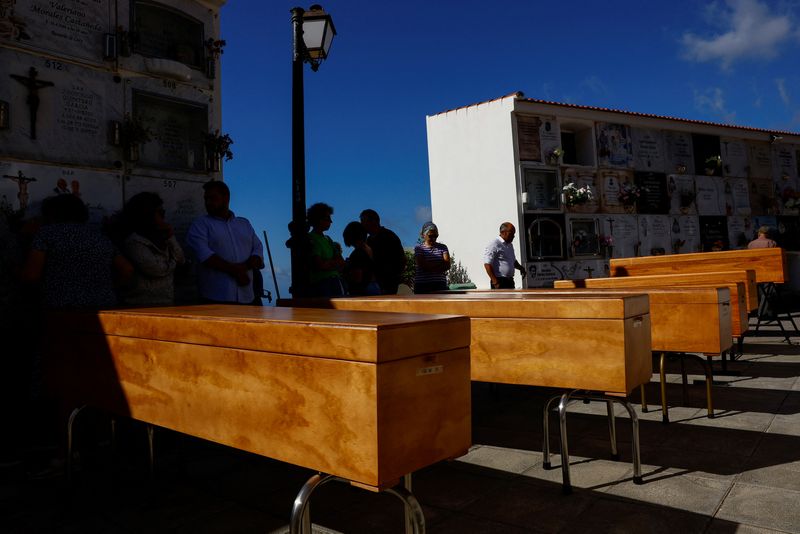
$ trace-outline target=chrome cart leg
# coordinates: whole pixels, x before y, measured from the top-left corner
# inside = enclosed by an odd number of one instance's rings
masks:
[[[572,493],[569,464],[569,459],[567,435],[566,417],[568,404],[570,399],[570,393],[564,393],[561,397],[558,407],[561,441],[562,484],[562,490],[564,494],[568,494]]]
[[[154,426],[148,423],[146,426],[148,445],[149,477],[151,481],[154,479]]]
[[[625,407],[629,414],[631,419],[632,429],[633,480],[635,484],[639,485],[643,484],[643,480],[641,472],[640,447],[639,436],[639,420],[632,405],[625,400],[620,399],[619,402]]]
[[[646,397],[646,389],[644,384],[643,383],[640,387],[641,403],[641,409],[643,413],[648,413],[648,407]]]
[[[311,534],[311,526],[310,517],[309,500],[314,490],[320,486],[338,478],[331,475],[325,475],[320,473],[314,475],[306,482],[297,495],[294,501],[290,522],[290,534]]]
[[[561,397],[553,397],[545,403],[543,414],[543,467],[546,471],[552,468],[550,458],[549,433],[549,413],[553,402]]]
[[[659,366],[660,382],[661,395],[662,413],[662,423],[669,423],[669,416],[666,391],[666,373],[665,369],[666,359],[666,353],[662,352],[660,356]]]
[[[85,409],[88,405],[83,405],[75,409],[70,414],[67,423],[67,429],[66,474],[67,480],[71,483],[73,468],[72,463],[73,459],[74,431],[74,424],[77,417],[81,411]]]
[[[409,505],[404,501],[404,510],[405,530],[406,534],[411,534],[414,530],[414,522],[413,511]],[[403,476],[403,488],[410,494],[412,494],[412,474],[410,473]]]
[[[424,534],[426,530],[424,514],[419,503],[409,489],[399,486],[385,491],[397,497],[403,502],[406,513],[406,534]],[[410,475],[406,475],[407,479],[410,484]]]
[[[609,400],[606,402],[607,408],[608,420],[610,440],[611,444],[611,458],[614,460],[618,460],[619,456],[617,448],[616,427],[615,420],[615,414],[614,410],[613,401]]]

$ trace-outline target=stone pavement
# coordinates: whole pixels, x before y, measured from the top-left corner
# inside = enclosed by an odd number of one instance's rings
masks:
[[[740,376],[720,376],[713,392],[717,418],[706,419],[703,382],[689,385],[689,406],[682,406],[679,364],[672,362],[669,388],[671,425],[662,425],[657,378],[648,386],[649,413],[641,414],[641,453],[645,485],[632,484],[629,419],[622,408],[617,409],[617,431],[621,460],[611,462],[604,403],[573,404],[568,420],[574,494],[561,495],[559,457],[553,456],[553,470],[542,469],[542,402],[553,392],[523,387],[473,384],[473,448],[466,456],[428,468],[414,475],[414,491],[425,511],[428,533],[609,532],[704,532],[713,533],[800,532],[800,348],[768,335],[746,339],[745,356],[728,366]],[[120,430],[119,450],[112,456],[107,446],[84,454],[81,469],[70,487],[63,478],[27,480],[21,467],[0,470],[0,533],[251,533],[285,532],[294,495],[312,472],[166,431],[157,432],[158,467],[154,482],[149,481],[145,463],[144,428],[130,422]],[[312,521],[339,532],[402,532],[402,504],[392,496],[374,494],[342,484],[330,484],[319,489],[312,500]],[[558,450],[558,429],[553,416],[551,449]],[[690,381],[702,378],[700,368],[689,362]]]

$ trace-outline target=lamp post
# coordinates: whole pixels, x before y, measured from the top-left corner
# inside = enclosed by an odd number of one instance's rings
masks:
[[[321,62],[326,59],[333,39],[336,33],[331,17],[318,5],[312,5],[307,12],[302,8],[296,7],[291,10],[291,20],[293,31],[292,90],[292,221],[290,225],[291,240],[290,238],[292,281],[290,291],[295,298],[305,295],[309,284],[308,267],[309,258],[306,243],[306,227],[304,115],[303,64],[309,63],[313,72],[317,71]]]

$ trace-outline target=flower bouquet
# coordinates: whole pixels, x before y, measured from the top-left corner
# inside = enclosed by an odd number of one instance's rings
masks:
[[[642,194],[642,189],[635,184],[628,182],[622,182],[618,196],[620,202],[625,206],[634,206]]]
[[[561,147],[557,147],[551,151],[546,155],[546,160],[547,164],[552,165],[556,165],[559,163],[559,159],[563,156],[564,152]]]
[[[570,182],[562,188],[564,195],[564,201],[567,206],[571,206],[582,205],[594,199],[591,188],[589,186],[577,187],[574,183]]]

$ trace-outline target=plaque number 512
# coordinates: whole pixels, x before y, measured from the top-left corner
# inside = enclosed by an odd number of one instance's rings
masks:
[[[65,70],[64,64],[60,62],[47,59],[49,60],[45,60],[45,67],[51,69],[59,71]]]

